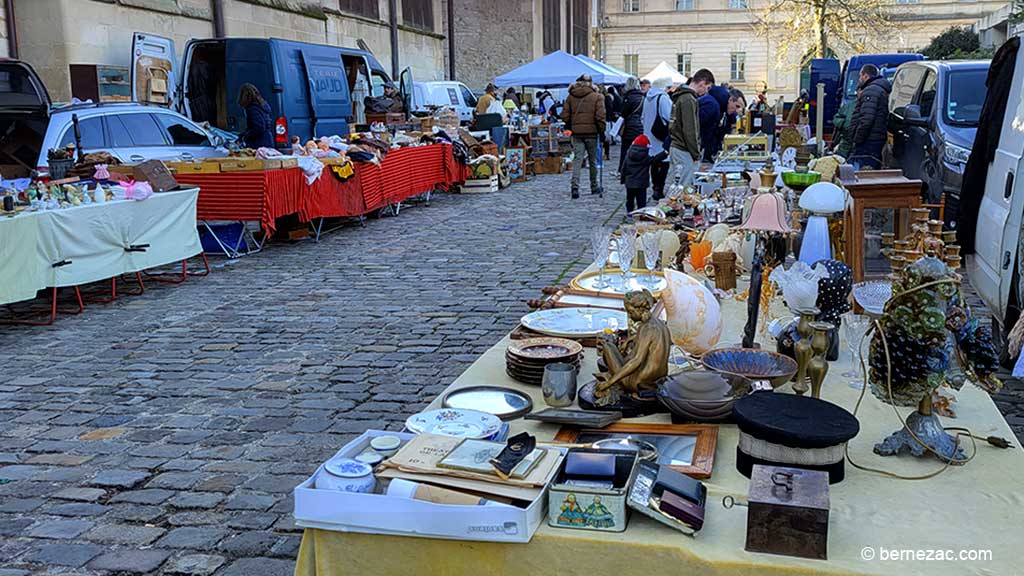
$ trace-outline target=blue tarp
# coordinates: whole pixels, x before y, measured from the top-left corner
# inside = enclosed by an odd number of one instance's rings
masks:
[[[596,67],[564,51],[556,51],[495,78],[496,86],[524,86],[541,88],[556,87],[567,87],[583,74],[590,74],[595,84],[609,84],[616,85],[624,83],[624,78],[606,67]]]
[[[581,60],[594,68],[602,70],[618,80],[611,82],[605,82],[605,84],[618,85],[625,84],[630,75],[608,64],[591,58],[581,54],[577,54],[576,58]]]

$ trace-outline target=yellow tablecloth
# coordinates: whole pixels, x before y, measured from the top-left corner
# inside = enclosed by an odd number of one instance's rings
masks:
[[[735,470],[736,426],[720,426],[713,476],[706,482],[710,492],[704,529],[693,539],[635,513],[625,532],[616,534],[553,528],[544,523],[529,544],[500,544],[344,533],[306,529],[294,573],[298,576],[331,576],[347,574],[463,574],[477,576],[494,574],[669,575],[922,574],[1024,575],[1024,564],[1016,557],[1024,531],[1024,487],[1024,457],[1019,449],[999,450],[982,443],[974,461],[924,481],[897,480],[858,470],[847,464],[846,481],[831,486],[828,562],[745,552],[746,508],[723,509],[720,499],[727,494],[745,501],[749,481]],[[922,475],[939,467],[937,459],[918,459],[908,456],[883,458],[872,454],[873,445],[900,427],[892,408],[867,394],[858,413],[862,431],[850,444],[850,455],[860,464],[910,475]],[[946,425],[967,426],[978,436],[998,435],[1012,440],[1013,434],[990,398],[981,389],[968,384],[960,394],[957,418]],[[485,384],[507,386],[530,392],[537,411],[545,406],[539,388],[519,384],[506,376],[504,354],[508,341],[504,339],[483,355],[448,388]],[[850,356],[844,345],[839,361],[833,362],[823,388],[823,397],[852,411],[860,392],[851,388],[840,374],[850,367]],[[890,550],[969,552],[991,550],[990,560],[880,560]],[[727,323],[721,345],[740,341],[746,304],[730,301],[722,304]],[[526,429],[542,440],[553,438],[559,426],[521,420],[512,422],[512,434]],[[595,351],[587,348],[582,375],[595,370]],[[656,415],[641,421],[669,422],[669,415]]]

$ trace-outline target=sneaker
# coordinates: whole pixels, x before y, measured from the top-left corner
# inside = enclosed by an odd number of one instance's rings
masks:
[[[571,194],[571,198],[574,199],[578,199],[580,196],[578,191],[576,190],[572,190]]]

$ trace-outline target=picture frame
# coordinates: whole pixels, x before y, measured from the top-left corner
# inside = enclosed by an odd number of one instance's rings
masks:
[[[718,432],[718,425],[688,425],[618,422],[600,429],[592,429],[567,426],[563,426],[554,438],[555,442],[571,444],[590,444],[606,439],[618,439],[635,438],[653,444],[659,451],[657,462],[696,479],[707,479],[712,475]]]
[[[514,182],[521,182],[526,180],[526,149],[521,147],[506,147],[504,154],[509,177]]]

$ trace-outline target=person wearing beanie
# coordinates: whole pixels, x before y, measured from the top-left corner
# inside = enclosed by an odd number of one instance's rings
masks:
[[[646,206],[647,189],[650,184],[650,170],[652,162],[661,162],[667,154],[664,150],[658,155],[651,157],[648,151],[650,140],[646,135],[641,134],[634,139],[627,152],[623,164],[621,175],[622,182],[626,188],[626,208],[627,214]]]

